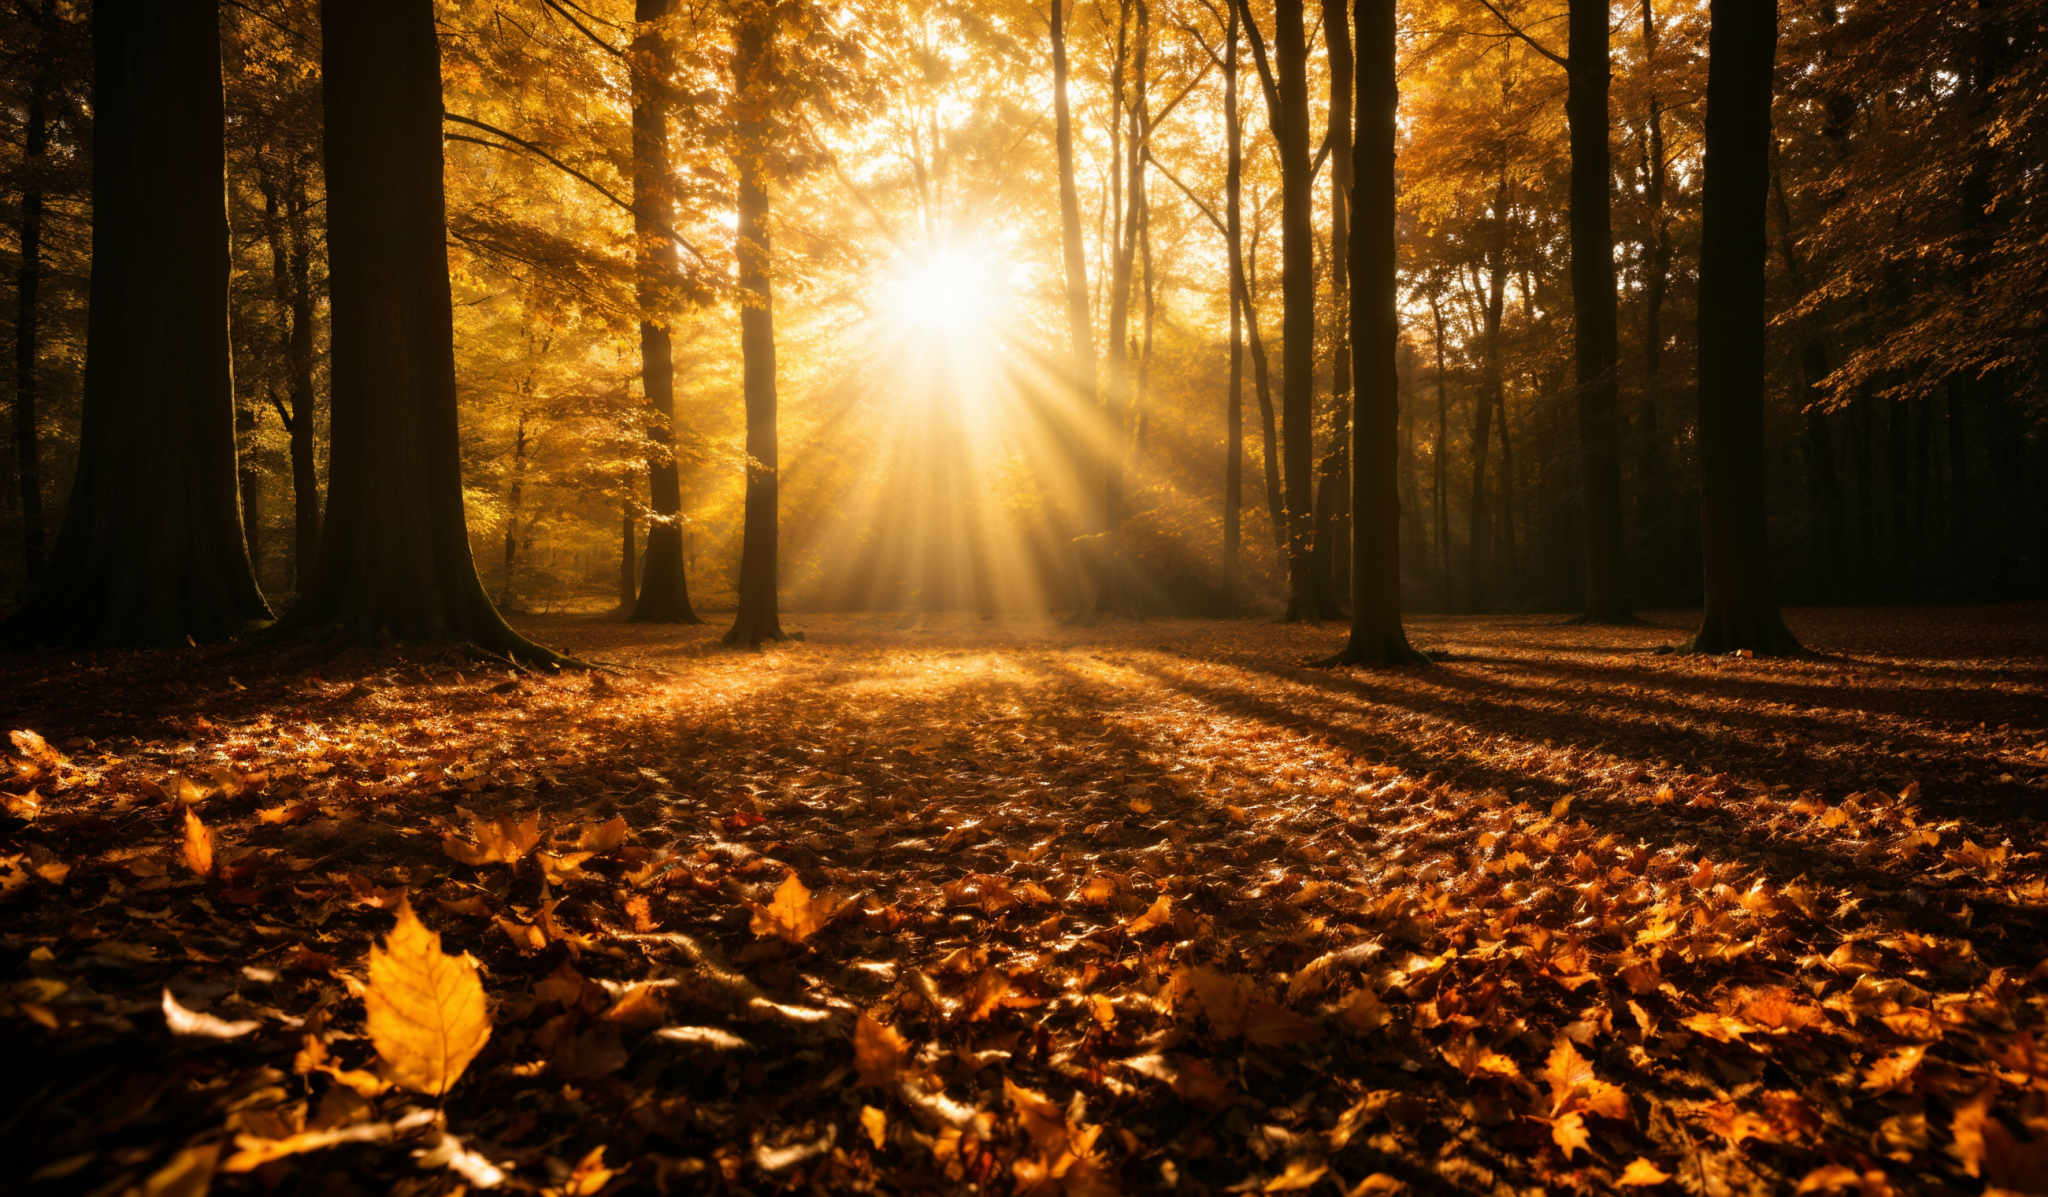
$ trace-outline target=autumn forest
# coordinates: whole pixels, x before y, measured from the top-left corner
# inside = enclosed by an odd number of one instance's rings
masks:
[[[2048,1194],[2048,98],[2048,1],[2034,0],[0,0],[0,520],[0,1146],[6,1192],[103,1194],[637,1192]]]

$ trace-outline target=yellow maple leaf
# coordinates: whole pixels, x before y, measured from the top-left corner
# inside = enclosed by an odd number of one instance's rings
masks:
[[[1657,1185],[1669,1181],[1671,1176],[1646,1158],[1638,1157],[1629,1164],[1618,1179],[1617,1184],[1624,1187],[1644,1187]]]
[[[202,878],[210,877],[213,873],[215,863],[211,831],[202,822],[190,806],[184,809],[184,836],[182,846],[183,860],[193,873]]]
[[[799,945],[825,925],[837,911],[836,905],[816,901],[795,873],[791,871],[777,889],[771,903],[765,907],[756,907],[751,923],[752,930],[758,936],[774,935]]]
[[[1553,1120],[1551,1130],[1553,1140],[1569,1160],[1575,1152],[1588,1146],[1590,1137],[1584,1125],[1582,1116],[1573,1110]]]
[[[615,816],[603,822],[586,825],[579,834],[578,847],[591,853],[607,853],[616,850],[624,844],[628,831],[628,826],[623,816]]]
[[[539,844],[542,837],[539,811],[532,812],[522,820],[508,814],[489,821],[465,811],[470,820],[469,839],[451,831],[444,838],[443,847],[446,854],[459,862],[473,866],[495,863],[514,864]]]
[[[393,1080],[407,1088],[438,1097],[449,1090],[490,1037],[489,1016],[477,966],[473,958],[444,953],[439,935],[426,929],[407,902],[399,907],[396,924],[381,948],[372,945],[364,994],[370,1038]]]
[[[885,1086],[893,1083],[901,1072],[909,1054],[909,1044],[900,1033],[869,1015],[863,1013],[857,1021],[854,1032],[855,1061],[863,1085]]]

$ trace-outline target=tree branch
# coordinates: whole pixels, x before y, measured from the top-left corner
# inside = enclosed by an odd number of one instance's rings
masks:
[[[592,42],[610,54],[621,59],[626,57],[625,51],[614,45],[579,20],[558,0],[542,0],[542,4],[559,15]]]
[[[567,164],[537,144],[485,122],[443,110],[444,120],[476,128],[498,137],[542,159],[590,187],[625,211],[638,214],[635,206],[587,174]],[[672,228],[664,224],[657,224],[657,229],[680,245],[701,263],[709,264],[704,255]],[[509,151],[508,146],[461,133],[445,133],[446,139],[468,142]]]
[[[1569,71],[1570,66],[1568,59],[1552,51],[1538,42],[1528,33],[1519,26],[1492,0],[1477,0],[1481,5],[1499,21],[1509,34],[1523,42],[1538,53],[1560,67]]]

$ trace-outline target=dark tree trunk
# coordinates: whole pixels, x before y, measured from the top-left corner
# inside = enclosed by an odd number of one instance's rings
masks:
[[[770,278],[770,205],[764,158],[769,147],[767,120],[760,110],[772,70],[773,13],[764,7],[750,10],[736,31],[733,71],[743,114],[736,129],[738,185],[736,237],[748,465],[745,492],[742,558],[738,583],[738,607],[734,624],[724,637],[725,644],[750,648],[782,638],[778,602],[778,467],[776,365]]]
[[[1567,110],[1570,148],[1570,234],[1574,313],[1575,373],[1587,544],[1584,619],[1601,623],[1629,622],[1633,615],[1623,560],[1619,409],[1616,369],[1618,354],[1618,316],[1610,209],[1609,93],[1610,72],[1609,0],[1571,0],[1568,17],[1569,31]]]
[[[1699,432],[1702,472],[1705,608],[1701,627],[1689,644],[1691,651],[1713,653],[1747,650],[1764,656],[1796,653],[1800,647],[1782,621],[1771,585],[1764,500],[1765,294],[1766,210],[1771,144],[1771,103],[1777,27],[1777,0],[1711,0],[1699,310]]]
[[[52,89],[50,31],[54,16],[54,0],[43,0],[37,11],[38,61],[26,108],[22,165],[23,188],[20,202],[15,361],[16,390],[13,418],[22,519],[25,578],[31,590],[40,582],[45,558],[46,539],[41,476],[38,401],[40,246],[44,198],[42,174],[46,168],[48,95]]]
[[[1230,325],[1229,388],[1227,400],[1224,518],[1224,599],[1227,610],[1236,611],[1241,600],[1241,536],[1243,429],[1244,320],[1241,210],[1242,172],[1242,124],[1238,107],[1239,13],[1235,3],[1228,6],[1224,68],[1224,115],[1226,130],[1226,236],[1229,267],[1229,317]]]
[[[636,35],[629,56],[632,93],[632,125],[637,282],[643,386],[649,409],[649,435],[654,444],[649,459],[651,514],[641,586],[629,619],[636,622],[702,624],[690,602],[683,551],[683,516],[674,427],[674,376],[670,324],[680,302],[678,253],[673,231],[667,95],[672,75],[672,37],[657,25],[672,12],[675,0],[635,0]]]
[[[1281,408],[1282,470],[1286,502],[1289,596],[1287,619],[1312,620],[1319,616],[1313,566],[1312,445],[1315,368],[1315,310],[1313,184],[1308,128],[1307,67],[1302,0],[1276,0],[1273,64],[1277,102],[1272,121],[1281,164],[1283,330]]]
[[[258,156],[259,184],[264,196],[264,226],[272,257],[273,295],[279,315],[279,335],[287,372],[289,407],[273,402],[287,430],[294,488],[294,585],[303,589],[317,555],[320,521],[320,497],[315,455],[314,317],[315,301],[311,280],[311,253],[307,188],[296,158],[287,158],[282,179],[273,176],[264,157]]]
[[[1348,491],[1352,378],[1352,356],[1349,335],[1349,205],[1353,179],[1351,111],[1355,77],[1350,32],[1344,0],[1323,0],[1323,16],[1329,68],[1329,117],[1327,131],[1331,177],[1329,273],[1332,298],[1331,363],[1331,435],[1320,461],[1315,510],[1314,570],[1321,618],[1341,618],[1349,582]]]
[[[1446,351],[1441,295],[1433,283],[1430,298],[1434,337],[1435,359],[1436,418],[1435,437],[1432,453],[1434,526],[1440,602],[1447,611],[1454,606],[1451,563],[1448,491],[1448,404],[1445,361]]]
[[[323,95],[332,335],[330,487],[317,556],[282,630],[369,642],[385,639],[468,643],[495,653],[542,663],[559,663],[561,657],[526,640],[507,626],[481,586],[473,561],[463,505],[443,184],[440,63],[431,0],[322,0]]]
[[[1652,0],[1641,0],[1643,68],[1651,80],[1643,151],[1646,201],[1649,211],[1649,228],[1644,251],[1644,384],[1637,442],[1638,501],[1637,562],[1647,578],[1665,578],[1674,533],[1671,490],[1661,412],[1666,384],[1663,370],[1664,314],[1672,262],[1672,238],[1666,206],[1669,172],[1664,135],[1664,109],[1656,78],[1659,34]]]
[[[93,263],[79,462],[65,519],[42,583],[10,624],[9,633],[24,640],[89,644],[142,644],[225,638],[270,615],[252,574],[238,506],[234,407],[227,321],[228,253],[223,188],[223,112],[217,15],[211,0],[100,0],[93,12],[95,75]]]
[[[1351,635],[1334,663],[1374,665],[1421,663],[1424,659],[1408,644],[1402,624],[1400,602],[1398,463],[1398,304],[1396,261],[1395,123],[1397,106],[1395,0],[1355,0],[1354,9],[1357,41],[1356,126],[1358,141],[1353,202],[1358,221],[1350,249],[1352,342],[1358,385],[1355,417],[1352,426],[1352,516]]]

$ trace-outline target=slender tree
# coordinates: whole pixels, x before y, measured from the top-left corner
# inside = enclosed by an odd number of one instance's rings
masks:
[[[1289,585],[1288,620],[1313,620],[1319,615],[1313,564],[1314,518],[1312,499],[1315,292],[1314,281],[1313,172],[1309,133],[1307,61],[1303,0],[1276,0],[1271,52],[1249,8],[1249,0],[1235,0],[1266,95],[1269,118],[1281,165],[1282,317],[1281,452],[1285,499],[1285,543]]]
[[[1350,316],[1357,391],[1351,434],[1352,525],[1351,630],[1346,644],[1330,663],[1376,666],[1420,663],[1426,660],[1409,645],[1401,622],[1400,527],[1398,484],[1398,324],[1396,242],[1396,118],[1398,109],[1395,0],[1354,0],[1353,17],[1356,41],[1355,121],[1357,138],[1352,205],[1356,218],[1350,246]]]
[[[736,111],[734,155],[738,174],[736,238],[747,456],[742,555],[735,622],[723,639],[727,645],[752,648],[783,637],[778,617],[778,463],[776,365],[770,268],[768,165],[775,15],[772,4],[744,2],[735,28],[734,99]]]
[[[636,622],[702,623],[690,603],[684,558],[682,501],[674,431],[674,372],[670,326],[679,298],[679,258],[673,227],[674,212],[667,98],[673,80],[673,35],[662,26],[674,10],[675,0],[635,0],[636,33],[628,55],[632,94],[633,198],[643,387],[650,413],[650,438],[655,448],[648,463],[652,515],[640,588],[629,618]]]
[[[93,260],[80,458],[65,519],[42,583],[9,624],[10,638],[44,642],[138,644],[225,638],[270,615],[250,568],[239,508],[227,315],[228,250],[223,185],[223,103],[217,11],[211,0],[103,0],[94,6]]]
[[[15,365],[16,388],[13,417],[23,531],[25,575],[32,587],[40,580],[46,548],[42,495],[38,402],[39,292],[42,274],[41,244],[44,192],[41,175],[46,165],[49,98],[52,88],[54,0],[41,0],[33,22],[38,39],[37,62],[26,104],[22,164],[23,185],[19,209]]]
[[[1222,62],[1226,145],[1226,240],[1227,244],[1230,337],[1225,456],[1224,545],[1224,581],[1226,610],[1236,611],[1241,595],[1241,524],[1243,480],[1244,288],[1244,267],[1242,251],[1242,122],[1239,112],[1240,15],[1236,4],[1229,4]]]
[[[1345,0],[1323,0],[1323,21],[1328,60],[1329,98],[1326,139],[1331,175],[1328,269],[1331,297],[1331,348],[1330,435],[1320,458],[1316,488],[1314,566],[1320,615],[1325,618],[1340,618],[1348,582],[1349,551],[1346,513],[1352,378],[1351,348],[1348,336],[1349,199],[1352,186],[1352,133],[1353,53]]]
[[[1583,619],[1597,623],[1624,623],[1633,620],[1628,581],[1624,573],[1620,460],[1621,438],[1618,391],[1618,310],[1611,221],[1609,96],[1611,72],[1609,0],[1571,0],[1568,16],[1569,39],[1567,112],[1571,155],[1570,214],[1571,273],[1573,289],[1575,378],[1586,538],[1586,582]]]
[[[562,658],[516,634],[497,612],[475,573],[463,508],[445,216],[440,59],[431,0],[322,0],[322,62],[332,331],[330,485],[317,560],[281,630],[295,634],[337,634],[347,638],[461,642],[522,660],[556,664]]]
[[[1692,651],[1710,653],[1746,650],[1762,655],[1794,654],[1801,648],[1782,621],[1771,584],[1764,503],[1765,294],[1766,208],[1771,150],[1771,103],[1778,24],[1776,0],[1711,0],[1710,19],[1698,336],[1699,434],[1702,470],[1705,606],[1701,627],[1689,644]]]

